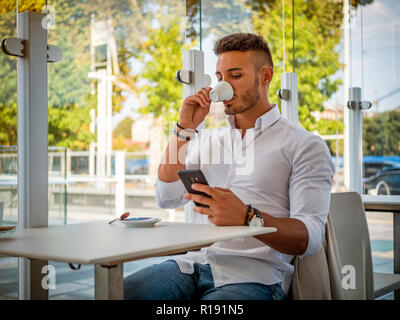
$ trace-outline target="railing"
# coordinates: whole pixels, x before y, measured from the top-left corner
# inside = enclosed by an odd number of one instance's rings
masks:
[[[90,168],[90,157],[94,157],[94,164],[96,164],[97,153],[86,151],[71,151],[61,147],[49,147],[48,157],[49,177],[49,219],[58,222],[68,223],[69,208],[76,210],[75,217],[82,211],[82,216],[89,214],[93,216],[106,215],[120,215],[125,209],[126,198],[129,203],[138,202],[138,198],[147,199],[147,205],[152,202],[155,208],[154,191],[155,177],[148,174],[149,170],[148,154],[144,152],[111,152],[111,172],[102,176],[96,175],[96,168]],[[5,203],[5,218],[16,223],[18,210],[17,151],[16,146],[0,146],[0,202]]]

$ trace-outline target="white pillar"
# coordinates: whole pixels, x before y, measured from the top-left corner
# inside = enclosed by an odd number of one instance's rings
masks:
[[[344,117],[344,152],[343,156],[344,164],[344,184],[347,190],[350,190],[350,150],[349,141],[350,137],[349,126],[350,125],[349,118],[349,113],[350,111],[347,107],[347,103],[349,100],[350,76],[350,33],[349,0],[344,0],[343,13],[343,31],[344,39],[343,37],[344,49],[344,66],[343,89],[344,94],[343,98],[343,102],[344,108],[343,107]]]
[[[281,73],[281,90],[287,90],[289,96],[281,100],[282,117],[293,123],[297,125],[298,123],[298,91],[297,78],[297,74],[292,72],[286,73]]]
[[[106,131],[106,139],[105,143],[106,147],[106,172],[107,176],[111,176],[111,163],[112,141],[112,97],[113,85],[112,80],[111,51],[110,46],[107,46],[107,69],[106,87],[107,85],[106,92]]]
[[[97,156],[96,167],[97,179],[102,180],[105,176],[105,166],[106,136],[106,88],[107,90],[106,81],[106,70],[102,69],[98,70],[97,101]],[[104,182],[98,183],[98,185],[100,188],[104,187]]]
[[[95,172],[95,144],[96,143],[92,142],[89,147],[89,174],[90,176],[94,176]],[[90,126],[90,132],[94,134],[95,134],[96,130],[95,129],[95,109],[91,109],[90,112],[91,121]]]
[[[18,83],[18,207],[18,230],[33,227],[44,227],[48,225],[48,117],[47,94],[48,90],[47,67],[47,30],[42,27],[42,22],[46,15],[34,12],[27,11],[17,14],[17,32],[18,38],[26,40],[25,51],[25,56],[17,59]],[[19,258],[19,300],[48,297],[48,292],[40,289],[33,291],[38,283],[37,269],[44,263],[31,260]]]
[[[349,191],[355,191],[362,195],[362,165],[363,161],[362,146],[362,112],[360,107],[353,109],[349,110],[349,125],[348,132],[349,132],[348,143],[349,151],[348,149],[349,157]],[[361,103],[361,88],[349,88],[349,100],[354,102]]]
[[[203,87],[208,86],[210,78],[204,74],[204,52],[197,50],[189,50],[183,52],[183,66],[182,70],[188,70],[192,72],[192,82],[189,84],[183,84],[183,99],[195,93]],[[184,206],[185,212],[185,222],[191,222],[191,215],[193,211],[194,206],[192,201]],[[204,128],[205,125],[203,121],[198,128]]]

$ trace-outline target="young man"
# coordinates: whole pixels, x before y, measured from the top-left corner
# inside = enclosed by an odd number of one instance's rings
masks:
[[[323,140],[281,117],[278,107],[270,103],[267,95],[273,72],[273,63],[267,43],[260,35],[239,33],[227,36],[216,42],[214,50],[218,58],[216,72],[217,80],[229,82],[234,91],[233,99],[223,102],[229,119],[230,127],[196,132],[195,130],[208,114],[211,101],[209,95],[211,88],[203,88],[193,95],[185,99],[181,108],[179,120],[159,168],[156,186],[156,199],[161,208],[177,208],[191,200],[205,204],[210,208],[194,206],[191,221],[215,224],[219,226],[256,224],[277,228],[277,232],[254,237],[250,237],[215,243],[210,247],[176,256],[162,263],[140,270],[125,279],[125,299],[284,299],[290,286],[293,270],[291,262],[295,256],[305,256],[317,253],[322,243],[330,200],[331,185],[334,169],[329,151]],[[207,193],[211,198],[187,193],[177,174],[180,169],[201,169],[211,186],[195,184],[191,188]],[[250,155],[245,158],[249,170],[239,171],[240,161],[226,161],[226,155],[217,161],[204,161],[204,154],[211,145],[211,150],[230,150],[232,159],[238,159],[242,153],[251,150]]]

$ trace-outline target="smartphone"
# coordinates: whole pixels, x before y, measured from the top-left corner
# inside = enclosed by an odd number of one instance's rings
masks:
[[[189,193],[197,194],[210,198],[212,197],[203,192],[197,191],[192,189],[191,186],[192,184],[197,183],[202,184],[209,185],[204,175],[201,170],[178,170],[178,175],[182,181],[186,189]],[[194,202],[197,206],[209,208],[209,206],[195,201]]]

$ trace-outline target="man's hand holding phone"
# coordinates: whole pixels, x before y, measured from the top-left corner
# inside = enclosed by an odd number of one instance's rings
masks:
[[[208,215],[209,220],[216,225],[220,226],[225,225],[244,225],[246,221],[248,207],[229,189],[209,186],[208,183],[203,174],[200,170],[180,170],[178,173],[188,192],[184,195],[184,199],[193,200],[195,203],[194,211],[200,214]]]
[[[217,226],[227,226],[244,225],[246,220],[248,207],[229,189],[209,186],[201,184],[193,184],[192,189],[205,193],[211,198],[196,194],[188,193],[184,195],[186,199],[195,201],[209,206],[209,208],[195,206],[194,211],[200,214],[208,215],[208,219]]]

